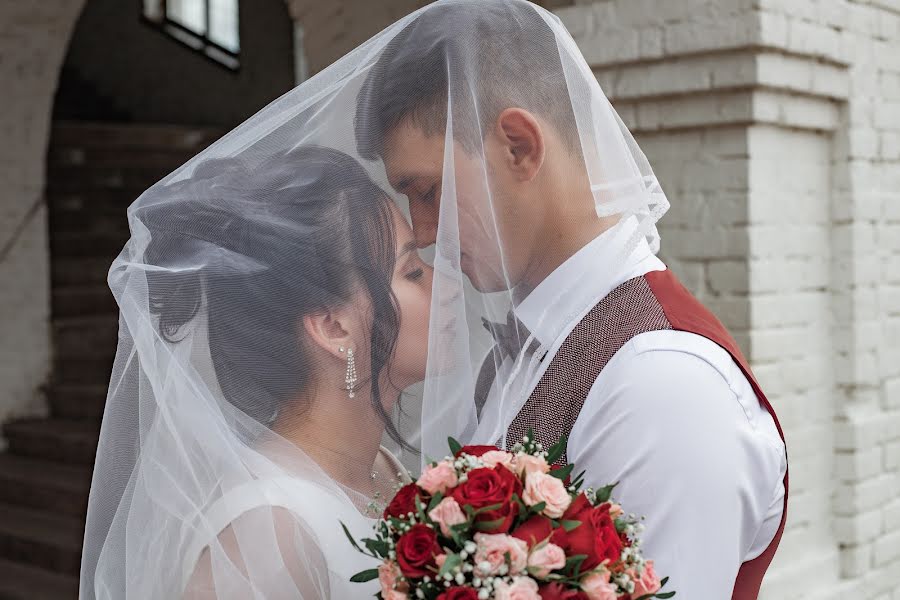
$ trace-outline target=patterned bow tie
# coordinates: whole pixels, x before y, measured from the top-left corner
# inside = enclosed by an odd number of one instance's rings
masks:
[[[491,334],[500,350],[502,354],[503,358],[509,357],[513,358],[517,357],[521,350],[530,333],[523,323],[516,318],[512,310],[510,310],[507,315],[506,323],[499,323],[490,321],[482,316],[482,324]],[[536,351],[540,344],[535,338],[529,346],[529,348],[532,352]]]

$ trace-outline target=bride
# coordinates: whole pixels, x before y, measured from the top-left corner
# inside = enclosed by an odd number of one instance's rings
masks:
[[[121,308],[120,344],[99,449],[88,523],[81,594],[82,598],[345,598],[373,596],[378,585],[349,583],[354,572],[378,566],[353,550],[341,529],[342,522],[356,538],[365,536],[395,490],[409,479],[399,461],[381,445],[386,437],[402,448],[411,449],[390,419],[403,389],[424,379],[433,270],[419,258],[410,228],[400,211],[355,160],[333,148],[303,146],[258,160],[210,159],[150,190],[129,211],[133,237],[111,269],[110,282]]]

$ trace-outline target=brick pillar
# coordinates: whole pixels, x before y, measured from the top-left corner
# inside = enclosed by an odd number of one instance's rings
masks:
[[[0,79],[4,82],[3,107],[0,111],[0,229],[0,378],[0,423],[12,416],[38,412],[41,408],[39,389],[49,373],[51,353],[49,323],[49,256],[45,205],[43,200],[45,160],[53,98],[64,53],[84,0],[52,0],[37,3],[27,0],[6,0],[0,6]]]
[[[900,348],[900,3],[895,0],[717,0],[594,0],[559,10],[606,92],[648,156],[674,206],[661,225],[663,258],[736,334],[781,417],[788,439],[792,468],[792,495],[788,530],[764,588],[765,598],[837,597],[900,598]]]

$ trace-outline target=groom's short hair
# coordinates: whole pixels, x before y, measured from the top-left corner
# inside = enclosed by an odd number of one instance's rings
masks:
[[[528,110],[552,124],[575,156],[581,156],[580,141],[555,33],[534,6],[522,0],[446,0],[427,8],[389,41],[367,76],[360,91],[355,120],[356,137],[359,154],[370,161],[383,158],[386,137],[405,120],[410,119],[427,134],[442,134],[446,128],[448,96],[452,99],[453,137],[471,152],[478,151],[486,130],[504,109],[514,106]]]

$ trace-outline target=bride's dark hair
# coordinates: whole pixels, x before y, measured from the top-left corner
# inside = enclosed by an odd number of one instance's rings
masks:
[[[395,236],[389,198],[355,159],[334,149],[306,146],[268,157],[251,167],[236,159],[213,159],[199,163],[190,177],[155,190],[161,200],[143,202],[136,215],[149,231],[151,241],[144,252],[152,313],[159,317],[158,331],[170,344],[179,342],[183,325],[205,313],[210,349],[217,380],[227,401],[256,420],[270,427],[284,404],[302,397],[313,381],[312,361],[307,358],[309,341],[304,342],[302,316],[345,304],[361,289],[371,298],[373,326],[369,336],[371,402],[394,440],[406,446],[383,407],[377,383],[394,350],[399,328],[399,312],[390,286],[395,262]]]

